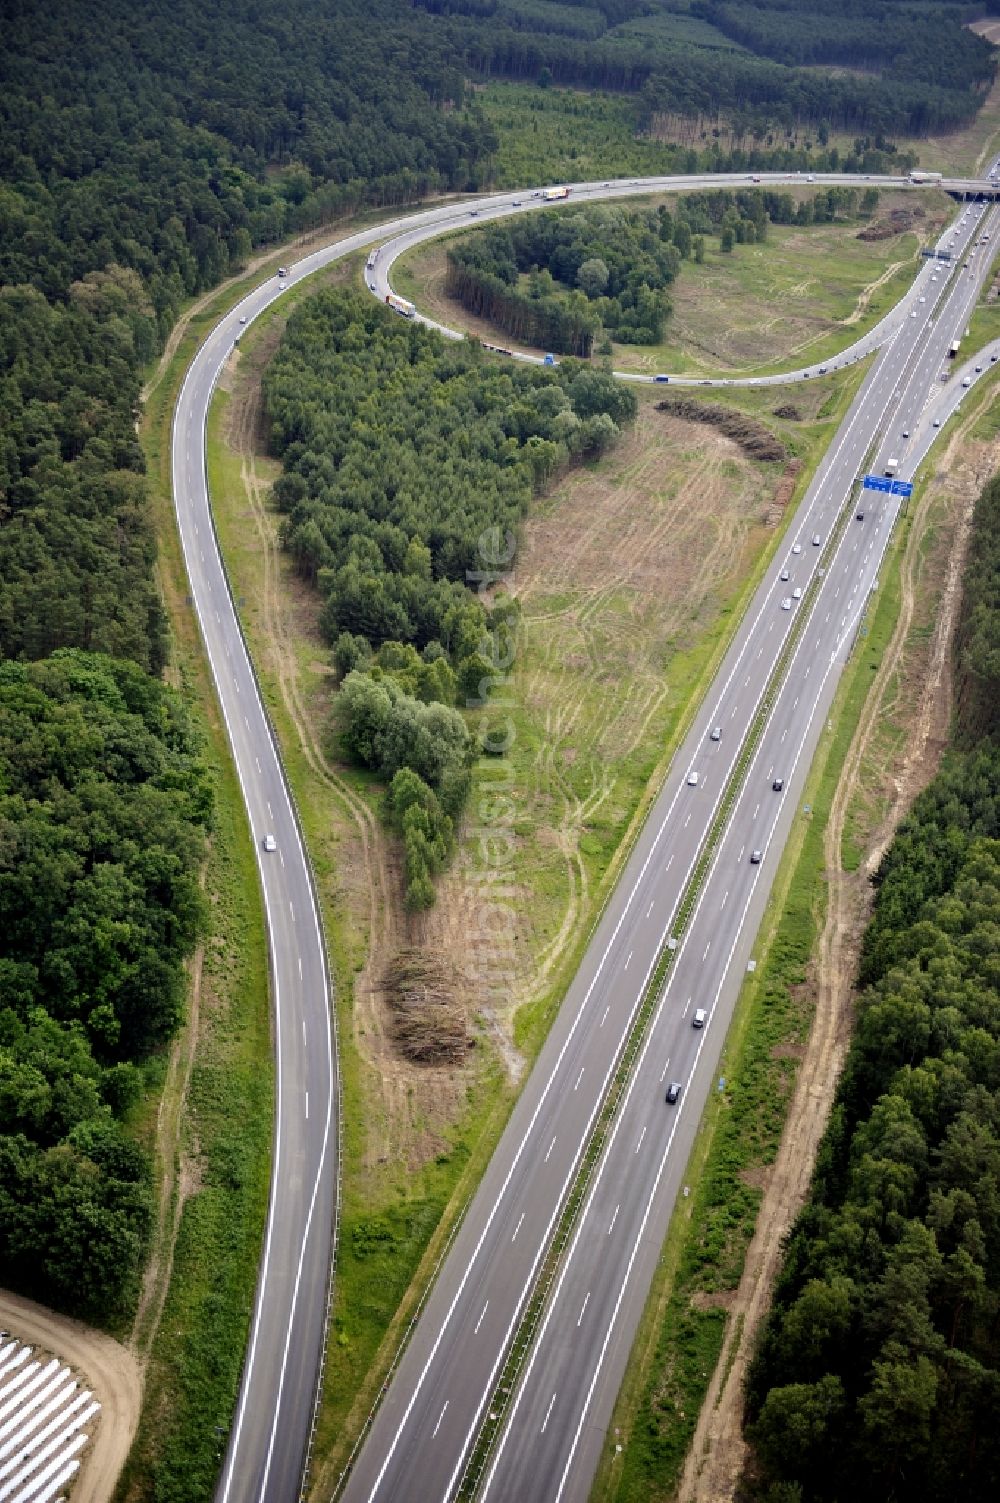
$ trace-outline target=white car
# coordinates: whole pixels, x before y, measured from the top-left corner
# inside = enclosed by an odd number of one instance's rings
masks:
[[[792,606],[792,600],[791,596],[785,596],[781,602],[781,609],[783,610],[790,611]]]
[[[818,533],[813,535],[812,540],[812,545],[818,547],[821,543],[821,538]]]
[[[241,315],[239,321],[241,325],[246,325],[248,320],[246,315]]]
[[[919,299],[920,304],[925,304],[926,302],[926,297],[922,295]]]
[[[789,568],[785,567],[780,571],[780,581],[785,582],[789,580],[790,574]]]
[[[802,587],[796,586],[793,590],[793,600],[799,601],[802,597]]]
[[[687,780],[687,784],[690,786],[697,786],[699,782],[699,773],[695,770],[691,770],[688,775]]]
[[[792,553],[796,555],[801,554],[802,550],[802,546],[800,542],[796,542],[792,548]]]
[[[932,426],[935,428],[939,428],[941,426],[941,422],[940,418],[934,418]]]
[[[276,840],[273,834],[267,833],[263,838],[263,849],[267,852],[274,852],[277,848]]]

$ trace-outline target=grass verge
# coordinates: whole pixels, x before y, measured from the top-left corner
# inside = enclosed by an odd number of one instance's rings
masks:
[[[344,1127],[342,1220],[331,1337],[315,1450],[315,1496],[326,1496],[364,1419],[403,1332],[459,1214],[482,1172],[514,1100],[512,1090],[490,1049],[477,1050],[479,1062],[463,1079],[453,1115],[430,1156],[404,1150],[384,1165],[372,1165],[371,1139],[384,1129],[371,1065],[357,1045],[356,981],[367,951],[368,934],[345,920],[344,893],[347,846],[342,832],[362,804],[377,817],[379,793],[368,777],[337,764],[334,778],[323,773],[307,749],[301,718],[289,709],[288,682],[295,680],[300,699],[322,715],[330,684],[326,656],[314,635],[291,633],[278,651],[265,599],[277,589],[298,620],[297,584],[279,553],[269,573],[261,527],[274,529],[274,517],[251,508],[242,458],[226,441],[234,420],[234,398],[222,387],[212,407],[208,435],[209,472],[217,525],[240,612],[296,798],[317,877],[336,984],[340,1029]],[[589,810],[580,850],[588,890],[580,921],[541,1000],[518,1017],[518,1041],[530,1056],[537,1050],[579,958],[591,921],[620,866],[624,852],[680,736],[781,533],[773,528],[760,538],[738,574],[726,579],[726,595],[711,621],[698,621],[697,645],[671,652],[666,736],[659,720],[647,727],[650,744],[627,763],[612,809]],[[794,441],[809,462],[798,478],[800,490],[862,374],[854,371],[838,385],[803,398],[815,408]],[[534,866],[534,854],[522,861],[518,875],[530,884],[532,915],[558,912],[565,903],[560,873]],[[247,331],[241,342],[239,366],[280,333],[277,325],[304,287]],[[547,740],[528,692],[512,713],[520,717],[518,747],[528,761]],[[276,467],[257,457],[258,480],[266,485]],[[728,470],[719,479],[722,491],[733,490]],[[581,681],[590,677],[585,663],[576,666]]]
[[[275,727],[315,871],[335,983],[342,1097],[342,1200],[331,1331],[314,1450],[315,1492],[320,1496],[332,1471],[342,1464],[410,1314],[427,1285],[440,1250],[486,1164],[513,1098],[495,1058],[484,1048],[465,1082],[460,1107],[437,1151],[421,1162],[392,1163],[373,1176],[367,1165],[375,1095],[369,1065],[356,1042],[355,980],[365,958],[368,936],[352,927],[343,903],[344,848],[337,834],[356,816],[356,800],[363,800],[377,815],[380,793],[369,776],[338,765],[336,780],[322,774],[308,752],[281,681],[291,668],[305,701],[321,707],[328,692],[325,664],[316,662],[316,643],[302,638],[293,643],[294,664],[280,665],[266,636],[265,549],[250,516],[241,458],[227,442],[232,397],[221,388],[213,400],[208,427],[208,471],[218,532],[269,713]],[[266,316],[243,341],[243,353],[252,355],[255,341],[268,339],[269,320]],[[266,476],[277,467],[256,461]]]
[[[864,221],[804,226],[771,225],[764,242],[737,245],[731,253],[722,253],[717,237],[707,235],[704,262],[685,261],[670,291],[672,309],[661,344],[653,346],[613,345],[613,367],[642,373],[771,375],[835,357],[878,323],[910,287],[918,264],[920,243],[944,224],[953,206],[939,192],[918,194],[882,193],[877,217],[884,220],[892,210],[922,208],[925,216],[916,230],[873,242],[858,239]],[[420,309],[449,326],[468,330],[489,341],[505,343],[508,338],[483,319],[472,316],[445,295],[448,236],[413,248],[393,265],[393,286]],[[644,196],[645,200],[677,206],[678,194]]]
[[[197,1009],[186,1026],[196,1030],[194,1062],[181,1115],[180,1160],[159,1167],[176,1178],[182,1204],[163,1312],[156,1329],[141,1333],[149,1344],[143,1405],[137,1438],[116,1492],[119,1499],[157,1498],[201,1503],[211,1492],[233,1410],[247,1333],[267,1201],[273,1104],[265,939],[256,863],[239,790],[192,608],[174,519],[170,479],[170,427],[176,393],[201,334],[245,289],[231,286],[192,321],[150,394],[142,427],[158,546],[158,580],[170,623],[172,648],[169,676],[184,693],[204,732],[215,792],[215,822],[205,876],[210,915]]]
[[[825,911],[824,832],[840,773],[880,657],[891,637],[899,603],[898,565],[908,523],[903,521],[884,570],[877,608],[839,687],[829,729],[824,734],[806,786],[802,813],[795,825],[758,939],[756,971],[746,979],[720,1062],[725,1089],[714,1094],[705,1111],[686,1176],[693,1192],[675,1211],[613,1420],[609,1444],[591,1496],[621,1503],[650,1503],[673,1496],[704,1396],[724,1341],[729,1293],[737,1286],[761,1201],[761,1177],[776,1154],[812,1012],[803,984]]]

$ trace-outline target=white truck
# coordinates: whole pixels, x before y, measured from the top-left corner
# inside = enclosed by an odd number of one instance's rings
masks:
[[[387,305],[402,316],[409,318],[414,318],[416,310],[414,304],[390,291],[384,299]]]
[[[889,477],[895,476],[898,470],[898,458],[889,458],[886,462],[884,470],[885,475]]]
[[[918,170],[912,170],[909,174],[909,179],[911,183],[918,184],[926,184],[941,183],[943,175],[939,172],[933,172]]]
[[[570,188],[567,186],[550,187],[544,191],[542,196],[545,201],[555,201],[567,199],[570,195]]]

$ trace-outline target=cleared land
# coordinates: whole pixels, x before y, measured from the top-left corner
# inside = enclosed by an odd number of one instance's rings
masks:
[[[657,1285],[615,1419],[624,1449],[603,1471],[604,1493],[619,1501],[679,1498],[685,1503],[727,1503],[736,1496],[742,1459],[742,1380],[781,1254],[781,1242],[805,1195],[850,1032],[857,951],[872,896],[868,879],[900,819],[937,769],[950,716],[950,651],[972,508],[978,491],[1000,461],[995,382],[920,476],[923,486],[903,528],[868,637],[839,696],[836,733],[825,738],[806,793],[815,813],[793,836],[784,890],[776,892],[761,936],[763,963],[748,990],[752,1010],[763,992],[767,1005],[751,1025],[762,1031],[763,1055],[737,1025],[726,1042],[726,1073],[736,1092],[730,1112],[710,1107],[691,1176],[699,1189],[672,1226]],[[765,1122],[754,1096],[787,1102],[787,1120]],[[731,1213],[747,1190],[761,1202],[736,1216]],[[689,1448],[687,1441],[708,1373],[712,1374]],[[753,1084],[763,1070],[775,1075],[769,1091]]]
[[[662,345],[652,347],[614,345],[614,366],[646,372],[741,371],[787,367],[818,359],[850,344],[884,315],[911,282],[922,240],[936,234],[952,206],[938,194],[883,193],[875,219],[888,225],[896,213],[912,216],[916,229],[873,241],[860,240],[863,222],[802,227],[771,226],[765,244],[738,245],[731,254],[720,253],[717,239],[707,237],[705,263],[685,262],[670,294],[674,306]],[[439,240],[418,248],[398,263],[393,283],[432,317],[492,342],[507,342],[488,321],[472,317],[444,293],[447,241]]]
[[[209,429],[211,475],[224,551],[300,804],[323,899],[337,979],[345,1100],[345,1182],[337,1297],[315,1471],[316,1497],[332,1483],[455,1215],[475,1182],[512,1101],[513,1088],[559,1000],[635,818],[656,788],[694,690],[705,681],[734,610],[775,534],[796,481],[778,464],[760,465],[712,430],[666,416],[644,403],[636,427],[600,466],[573,472],[535,509],[512,583],[523,603],[524,629],[509,701],[495,708],[512,723],[510,754],[478,763],[469,823],[434,910],[414,917],[403,910],[399,853],[380,822],[378,788],[341,760],[327,733],[333,686],[328,650],[317,633],[318,597],[295,578],[277,545],[277,521],[267,498],[276,467],[265,457],[258,377],[281,332],[278,313],[244,338]],[[440,955],[460,981],[459,999],[479,1045],[460,1066],[421,1065],[402,1058],[392,1039],[384,979],[402,948]],[[849,388],[820,382],[804,396],[802,423],[771,421],[802,461],[822,447]]]

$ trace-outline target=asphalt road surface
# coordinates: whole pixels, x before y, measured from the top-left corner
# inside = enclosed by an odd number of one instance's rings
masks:
[[[997,210],[975,205],[955,232],[956,262],[922,268],[748,611],[609,904],[345,1488],[348,1500],[446,1500],[460,1485],[503,1358],[633,1019],[775,663],[800,609],[810,611],[689,923],[674,954],[668,980],[486,1471],[479,1481],[482,1497],[544,1502],[587,1499],[615,1399],[668,1224],[783,845],[800,808],[803,783],[877,580],[900,500],[856,484],[868,467],[880,475],[893,458],[900,478],[910,478],[963,391],[964,366],[951,375],[947,346],[963,333],[988,268],[988,245],[963,253],[996,223]],[[676,1105],[664,1101],[671,1081],[681,1087]],[[691,1026],[700,1008],[705,1026]]]
[[[172,455],[175,505],[191,591],[235,761],[257,851],[269,939],[276,1074],[276,1104],[270,1205],[242,1385],[216,1496],[222,1501],[295,1499],[309,1436],[324,1336],[337,1179],[337,1083],[331,1034],[330,989],[311,875],[280,761],[236,617],[215,539],[206,485],[204,424],[216,376],[232,344],[232,336],[219,328],[211,333],[189,370],[175,410]],[[276,849],[263,848],[269,835]]]
[[[277,1097],[270,1205],[241,1389],[216,1496],[223,1503],[284,1503],[299,1496],[322,1357],[337,1197],[338,1107],[330,990],[310,868],[218,551],[208,501],[203,435],[213,388],[243,327],[298,281],[331,262],[391,237],[439,234],[469,220],[470,208],[449,203],[351,236],[312,254],[253,291],[210,332],[188,371],[175,411],[172,450],[174,499],[193,601],[220,700],[258,854],[271,958]],[[795,613],[769,579],[744,620],[717,683],[646,827],[468,1215],[348,1485],[350,1497],[445,1498],[459,1476],[508,1332],[520,1307],[641,991],[641,978],[665,931],[745,724]],[[708,1027],[695,1034],[677,1003],[702,920],[718,897],[721,850],[674,965],[670,985],[611,1146],[614,1153],[642,1117],[628,1175],[630,1209],[622,1201],[601,1244],[604,1268],[600,1285],[583,1267],[578,1250],[593,1241],[591,1207],[560,1282],[570,1295],[587,1283],[579,1326],[592,1359],[570,1383],[557,1374],[555,1349],[569,1351],[557,1299],[499,1454],[491,1486],[496,1497],[511,1496],[504,1468],[528,1468],[525,1497],[554,1497],[555,1473],[566,1467],[566,1496],[583,1496],[645,1287],[725,1027],[743,947],[748,948],[827,701],[889,533],[895,504],[880,496],[863,524],[865,548],[852,562],[839,550],[812,610],[823,629],[812,662],[814,690],[775,707],[753,777],[770,757],[788,767],[783,795],[740,801],[732,821],[766,847],[761,865],[744,871],[745,852],[729,878],[726,918],[711,925],[714,956],[697,967],[699,1006],[728,946]],[[913,468],[963,394],[959,372],[926,403],[926,386],[965,319],[989,259],[983,247],[966,274],[935,282],[925,266],[908,298],[837,363],[884,346],[788,536],[825,532],[875,434],[910,401],[913,429],[899,474]],[[748,183],[745,175],[575,185],[573,201]],[[685,1084],[679,1109],[646,1100],[650,1058]],[[787,583],[805,585],[822,551],[806,540]],[[479,202],[483,219],[517,211],[506,193]],[[813,181],[899,187],[901,180],[837,176]],[[802,185],[801,174],[763,174],[762,185]],[[981,209],[971,209],[957,244],[971,238]],[[683,782],[689,760],[700,768],[697,788]],[[621,1169],[598,1177],[590,1205]],[[704,741],[717,716],[723,728],[719,743]],[[942,186],[975,192],[983,184],[956,180]],[[808,379],[816,368],[763,382]],[[571,1451],[549,1455],[558,1437]]]

